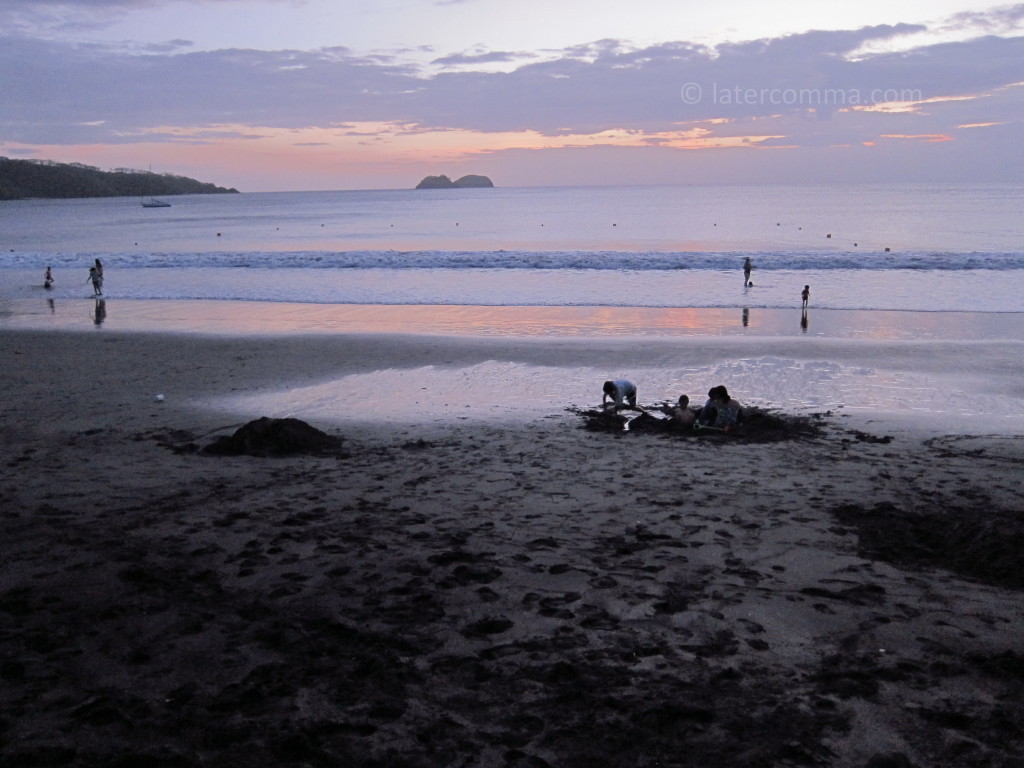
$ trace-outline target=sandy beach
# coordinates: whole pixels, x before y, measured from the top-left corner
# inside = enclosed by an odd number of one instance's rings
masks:
[[[0,331],[0,542],[0,763],[12,766],[703,766],[1020,767],[1024,744],[1024,519],[1024,415],[1020,339],[750,338],[525,338],[349,332],[277,335],[3,327]],[[782,428],[769,439],[593,428],[601,378],[636,374],[645,405],[726,382],[737,397],[774,413]],[[296,417],[341,440],[341,448],[314,456],[209,455],[203,448],[258,417]]]

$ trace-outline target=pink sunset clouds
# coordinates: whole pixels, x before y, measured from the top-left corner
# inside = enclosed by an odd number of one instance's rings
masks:
[[[925,25],[908,23],[789,34],[777,37],[705,45],[675,38],[644,47],[613,39],[543,51],[497,51],[438,56],[423,64],[395,55],[359,53],[345,46],[304,50],[219,49],[195,51],[184,40],[162,48],[73,41],[23,30],[0,39],[0,155],[82,162],[103,167],[150,167],[250,190],[410,187],[427,173],[482,173],[505,185],[843,181],[1014,180],[1024,168],[1024,39],[1006,32],[1024,15],[1014,6],[945,21],[998,32],[946,42],[907,43],[930,32]],[[132,2],[110,2],[89,4],[124,11]],[[0,21],[13,13],[11,2],[0,2]]]

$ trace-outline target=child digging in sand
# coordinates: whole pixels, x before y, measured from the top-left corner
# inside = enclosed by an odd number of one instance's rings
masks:
[[[743,412],[741,404],[729,395],[727,388],[723,384],[714,388],[716,413],[714,427],[728,433],[735,431],[739,428],[743,420]]]
[[[621,379],[612,381],[604,381],[603,388],[602,408],[606,408],[609,398],[613,401],[615,412],[623,409],[644,410],[637,407],[637,388],[633,383],[627,380]]]
[[[677,405],[673,407],[665,407],[664,412],[671,416],[669,420],[672,427],[681,431],[688,431],[692,429],[696,420],[696,415],[689,407],[689,397],[685,394],[680,396]]]

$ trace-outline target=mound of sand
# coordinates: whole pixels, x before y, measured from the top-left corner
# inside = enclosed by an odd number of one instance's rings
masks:
[[[766,443],[820,437],[824,432],[828,413],[803,416],[783,414],[765,409],[750,407],[744,409],[745,420],[740,430],[728,434],[712,429],[681,429],[665,416],[645,411],[636,416],[634,412],[618,412],[595,409],[573,411],[584,419],[584,428],[590,431],[671,435],[689,439],[723,439],[731,441]]]
[[[244,425],[229,436],[224,436],[202,449],[204,453],[216,455],[250,455],[264,457],[302,455],[343,455],[341,438],[327,434],[301,420],[290,418],[281,419],[262,417]]]

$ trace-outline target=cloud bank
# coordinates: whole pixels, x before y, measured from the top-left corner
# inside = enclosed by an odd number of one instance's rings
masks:
[[[755,171],[778,172],[781,154],[813,176],[824,162],[852,172],[861,167],[868,148],[879,169],[930,179],[942,163],[951,174],[1020,177],[1024,115],[1024,38],[987,35],[965,41],[935,44],[894,52],[864,53],[879,45],[922,33],[922,25],[901,24],[799,34],[709,47],[680,40],[637,49],[617,40],[603,40],[555,52],[477,51],[438,57],[429,69],[386,55],[365,56],[342,47],[313,50],[245,50],[189,51],[185,40],[143,50],[111,45],[75,44],[15,33],[0,38],[0,150],[31,153],[33,147],[168,145],[206,145],[295,134],[293,145],[327,152],[337,137],[339,152],[359,135],[360,146],[400,143],[402,156],[382,155],[384,163],[413,163],[415,136],[436,155],[519,167],[526,154],[575,169],[581,151],[606,164],[617,153],[647,149],[650,167],[695,168],[701,178],[712,174],[712,154],[728,177],[737,167],[736,153]],[[1024,6],[1011,6],[990,15],[964,14],[948,23],[1002,30],[1024,18]],[[77,11],[123,9],[146,0],[97,0],[76,3]],[[54,4],[19,0],[19,11],[54,12]],[[479,65],[505,63],[505,71],[480,71]],[[11,12],[12,2],[0,2],[0,18]],[[360,162],[373,161],[366,148]]]

